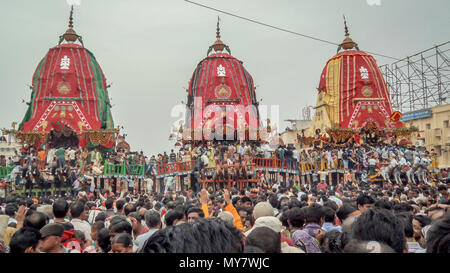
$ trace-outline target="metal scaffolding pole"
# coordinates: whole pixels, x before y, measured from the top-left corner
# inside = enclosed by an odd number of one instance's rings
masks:
[[[450,86],[450,62],[447,55],[450,50],[450,41],[444,43],[407,57],[394,63],[381,66],[380,68],[385,78],[386,84],[390,92],[393,109],[403,112],[412,111],[427,108],[446,103],[449,98]]]

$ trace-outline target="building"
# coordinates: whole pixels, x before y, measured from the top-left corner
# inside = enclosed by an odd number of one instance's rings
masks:
[[[4,156],[7,159],[14,156],[16,151],[20,154],[22,146],[21,143],[20,143],[13,141],[7,141],[5,137],[2,137],[0,140],[0,156]]]
[[[418,146],[425,146],[428,151],[434,150],[438,157],[439,168],[450,168],[450,127],[449,123],[450,119],[450,104],[443,105],[439,105],[428,109],[404,113],[401,119],[407,127],[414,126],[418,128],[419,132],[412,135],[411,140],[413,145]]]
[[[285,145],[292,144],[297,148],[299,148],[297,138],[298,140],[298,136],[302,136],[309,129],[311,122],[311,120],[296,120],[291,119],[285,121],[291,122],[291,126],[287,127],[285,131],[280,134],[281,139]]]

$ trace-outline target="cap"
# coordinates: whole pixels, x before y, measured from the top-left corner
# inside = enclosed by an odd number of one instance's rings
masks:
[[[253,215],[255,219],[257,219],[264,216],[274,216],[274,210],[270,203],[268,202],[260,202],[256,204],[253,210]]]
[[[50,223],[41,228],[40,231],[42,238],[44,238],[50,236],[57,236],[62,237],[62,236],[64,232],[64,226],[58,223]]]
[[[222,219],[222,220],[231,224],[235,223],[234,222],[234,219],[233,214],[227,211],[223,211],[219,213],[218,218]]]
[[[255,228],[262,227],[267,227],[271,229],[276,232],[281,232],[282,228],[282,224],[280,220],[277,218],[273,216],[262,216],[264,217],[259,217],[255,222],[254,226],[250,230],[245,233],[245,236],[248,236]]]

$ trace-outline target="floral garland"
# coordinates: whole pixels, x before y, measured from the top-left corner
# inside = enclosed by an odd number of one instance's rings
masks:
[[[87,141],[89,140],[92,144],[97,145],[104,145],[109,143],[115,140],[114,134],[118,133],[118,129],[106,129],[104,130],[87,130],[82,133],[81,137],[85,139]]]
[[[17,131],[16,136],[22,143],[30,144],[31,145],[35,145],[46,138],[47,137],[47,133],[42,131],[23,131],[19,130],[21,131]]]

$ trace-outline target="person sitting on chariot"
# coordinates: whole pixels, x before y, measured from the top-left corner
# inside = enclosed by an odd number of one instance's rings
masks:
[[[429,157],[428,152],[421,158],[420,162],[420,166],[416,172],[417,175],[419,179],[419,181],[423,181],[425,183],[429,184],[426,175],[428,171],[428,167],[431,163],[432,161]]]
[[[407,172],[408,183],[410,183],[417,184],[415,180],[415,175],[416,175],[418,170],[420,167],[421,158],[420,157],[417,153],[416,155],[415,153],[413,163],[411,167]]]

